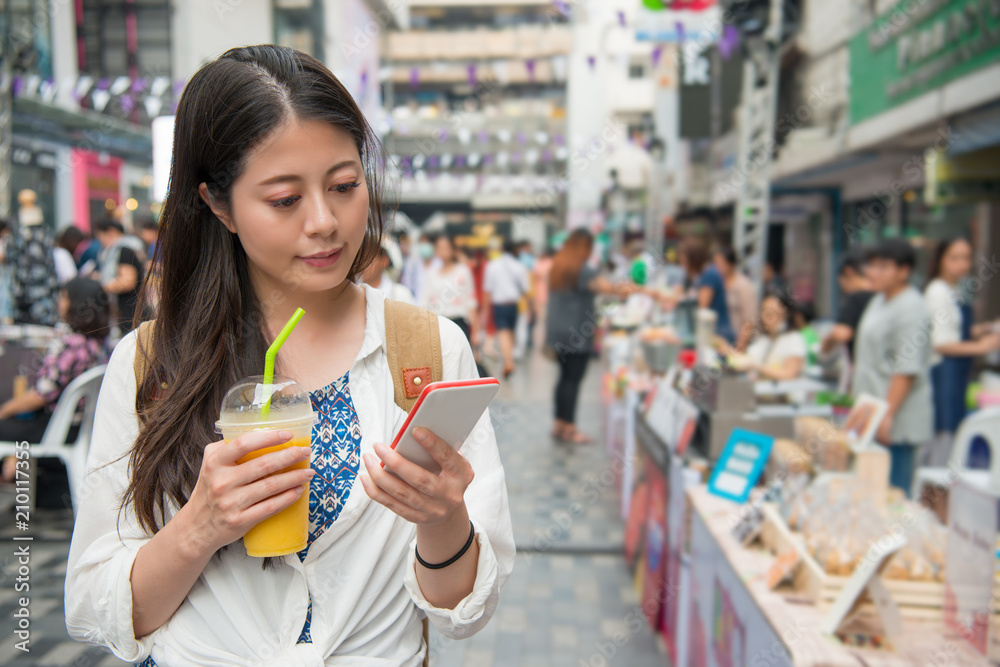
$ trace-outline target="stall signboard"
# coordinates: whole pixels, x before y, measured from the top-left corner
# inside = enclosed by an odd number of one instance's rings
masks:
[[[959,478],[952,485],[949,496],[949,512],[944,615],[945,624],[972,644],[975,649],[992,660],[1000,659],[1000,638],[991,626],[994,615],[994,575],[996,564],[998,513],[998,498]]]
[[[646,421],[655,434],[663,441],[674,454],[683,456],[690,442],[697,424],[698,410],[690,401],[674,388],[671,375],[669,375],[654,388],[655,394],[649,402],[645,415]]]
[[[776,632],[746,587],[746,583],[733,567],[699,514],[695,511],[691,526],[691,598],[689,627],[687,635],[689,645],[685,648],[688,665],[704,665],[708,667],[755,667],[759,665],[791,667],[792,661],[785,642]],[[794,641],[798,628],[781,629],[787,640]]]
[[[1000,62],[1000,8],[995,0],[902,0],[850,40],[850,122],[857,124],[994,63]]]
[[[740,503],[746,502],[752,489],[756,484],[762,473],[774,443],[774,437],[741,429],[734,429],[713,471],[708,487],[709,493]]]

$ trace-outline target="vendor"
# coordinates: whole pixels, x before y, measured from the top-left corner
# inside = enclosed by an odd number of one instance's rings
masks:
[[[798,379],[803,374],[807,352],[806,342],[798,329],[795,306],[788,300],[787,292],[774,292],[767,295],[762,302],[760,316],[757,326],[757,335],[745,351],[749,362],[749,370],[754,370],[761,379],[781,381]]]

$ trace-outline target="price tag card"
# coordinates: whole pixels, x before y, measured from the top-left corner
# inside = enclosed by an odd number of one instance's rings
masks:
[[[734,429],[714,469],[708,485],[709,493],[740,503],[745,502],[762,473],[774,443],[774,437],[740,429]]]

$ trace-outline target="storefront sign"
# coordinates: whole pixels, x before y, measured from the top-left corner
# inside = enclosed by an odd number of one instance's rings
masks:
[[[995,0],[904,0],[855,36],[850,42],[850,117],[852,124],[861,122],[995,62],[1000,62],[1000,3]]]
[[[970,642],[976,650],[992,659],[1000,658],[1000,638],[990,631],[994,608],[993,593],[998,517],[998,499],[958,478],[950,490],[944,618],[946,625]]]
[[[934,150],[927,151],[925,158],[926,164],[925,203],[931,206],[950,204],[975,203],[983,200],[1000,199],[1000,148],[988,148],[974,152],[951,157]]]

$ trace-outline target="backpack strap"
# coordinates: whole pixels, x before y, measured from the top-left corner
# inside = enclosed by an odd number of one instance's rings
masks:
[[[389,368],[393,378],[395,402],[405,411],[409,412],[426,383],[441,381],[443,373],[442,354],[437,314],[428,310],[396,300],[386,299],[384,309],[386,350]]]
[[[141,322],[136,331],[136,347],[134,361],[134,371],[136,382],[137,392],[142,386],[148,367],[148,361],[152,354],[152,343],[155,320]]]

